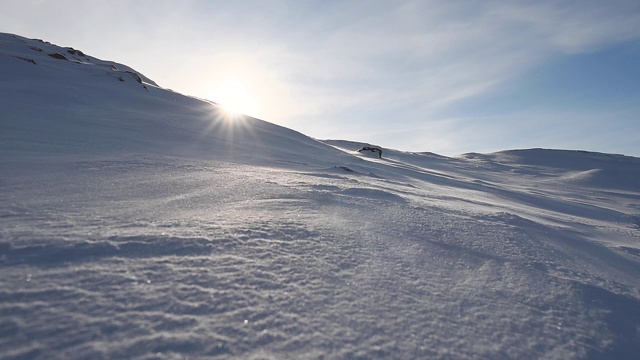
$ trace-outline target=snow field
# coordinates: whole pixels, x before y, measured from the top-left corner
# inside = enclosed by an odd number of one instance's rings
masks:
[[[15,184],[7,183],[12,199],[32,199],[13,206],[13,213],[3,217],[3,237],[13,241],[4,244],[4,288],[2,312],[11,341],[3,346],[11,357],[42,357],[111,358],[115,357],[176,358],[191,356],[350,358],[407,357],[590,357],[608,347],[622,353],[633,348],[632,316],[622,315],[639,304],[632,297],[636,279],[623,284],[605,264],[590,266],[548,228],[506,212],[479,214],[454,204],[468,201],[455,190],[431,196],[420,194],[419,187],[342,170],[314,172],[178,159],[150,157],[136,161],[108,160],[66,163],[39,179],[28,172]],[[441,206],[443,196],[454,210]],[[624,260],[636,271],[638,262]],[[620,325],[629,332],[615,332]],[[613,253],[618,262],[626,258]]]
[[[565,359],[631,358],[640,351],[640,173],[640,159],[617,155],[537,149],[449,157],[384,149],[382,160],[354,152],[365,144],[338,140],[318,141],[291,130],[249,117],[228,118],[213,104],[164,90],[141,74],[142,84],[127,76],[128,67],[85,56],[75,62],[51,58],[46,52],[66,53],[62,47],[0,33],[0,238],[0,357],[8,359],[197,359],[201,358],[284,359],[532,358]]]

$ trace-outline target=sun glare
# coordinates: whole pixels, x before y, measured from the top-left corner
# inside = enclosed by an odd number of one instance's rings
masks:
[[[257,116],[258,107],[256,98],[249,89],[249,88],[244,82],[237,80],[228,80],[218,84],[213,93],[211,99],[220,105],[225,111],[238,114],[243,114]]]

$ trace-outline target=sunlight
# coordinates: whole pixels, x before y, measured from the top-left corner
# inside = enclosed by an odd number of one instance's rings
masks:
[[[198,82],[189,85],[190,91],[216,104],[229,119],[237,118],[241,114],[267,121],[280,123],[297,115],[309,111],[308,106],[302,106],[300,87],[294,89],[289,82],[285,69],[279,69],[279,65],[269,65],[268,63],[255,61],[253,54],[229,52],[225,53],[195,58],[192,68],[202,69]]]
[[[235,114],[242,114],[256,116],[259,110],[257,99],[253,93],[244,81],[237,79],[228,79],[217,84],[211,95],[211,99],[217,103],[227,112]]]

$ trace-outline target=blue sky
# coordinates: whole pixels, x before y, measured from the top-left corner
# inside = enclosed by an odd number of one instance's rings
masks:
[[[96,57],[121,62],[137,69],[164,87],[218,102],[237,88],[242,88],[249,114],[302,132],[312,137],[356,140],[408,151],[430,151],[445,155],[536,147],[589,150],[640,156],[640,1],[628,1],[358,1],[170,1],[166,0],[56,1],[0,1],[0,31],[46,40],[59,45],[75,47]]]

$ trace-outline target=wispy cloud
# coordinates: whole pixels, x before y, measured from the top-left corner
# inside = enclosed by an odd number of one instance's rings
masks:
[[[290,70],[292,79],[316,76],[309,84],[307,102],[324,101],[325,113],[338,117],[350,108],[358,107],[365,116],[352,118],[351,131],[373,127],[390,132],[397,128],[399,122],[415,130],[426,121],[436,120],[431,114],[445,106],[454,106],[456,102],[491,91],[505,82],[544,62],[569,54],[592,52],[622,42],[640,38],[640,11],[634,2],[622,2],[605,4],[578,2],[537,2],[510,4],[502,2],[480,2],[458,6],[447,2],[407,2],[360,18],[351,25],[338,27],[327,34],[308,34],[308,38],[316,45],[317,49],[301,53],[300,58]],[[388,117],[389,109],[400,109],[396,117]],[[324,71],[317,72],[317,64],[323,64]],[[382,115],[376,122],[375,111]],[[296,53],[296,46],[288,49]],[[325,121],[326,126],[330,127],[330,120]],[[342,102],[334,98],[351,100]]]
[[[264,39],[269,49],[264,57],[286,83],[294,99],[292,103],[304,106],[308,116],[324,113],[333,116],[352,108],[373,106],[380,109],[401,108],[423,114],[422,118],[413,116],[406,121],[422,122],[433,109],[485,92],[540,63],[567,53],[594,51],[602,47],[640,37],[640,12],[636,11],[632,2],[602,5],[595,3],[520,2],[516,4],[500,2],[467,2],[461,5],[440,1],[376,2],[359,2],[318,4],[314,11],[305,13],[296,7],[297,20],[293,23],[282,19],[292,16],[289,12],[269,13],[272,19],[264,22],[270,28],[267,32],[278,40]],[[287,119],[294,123],[305,123],[305,110],[293,111],[297,119]],[[283,24],[273,25],[281,20]]]

